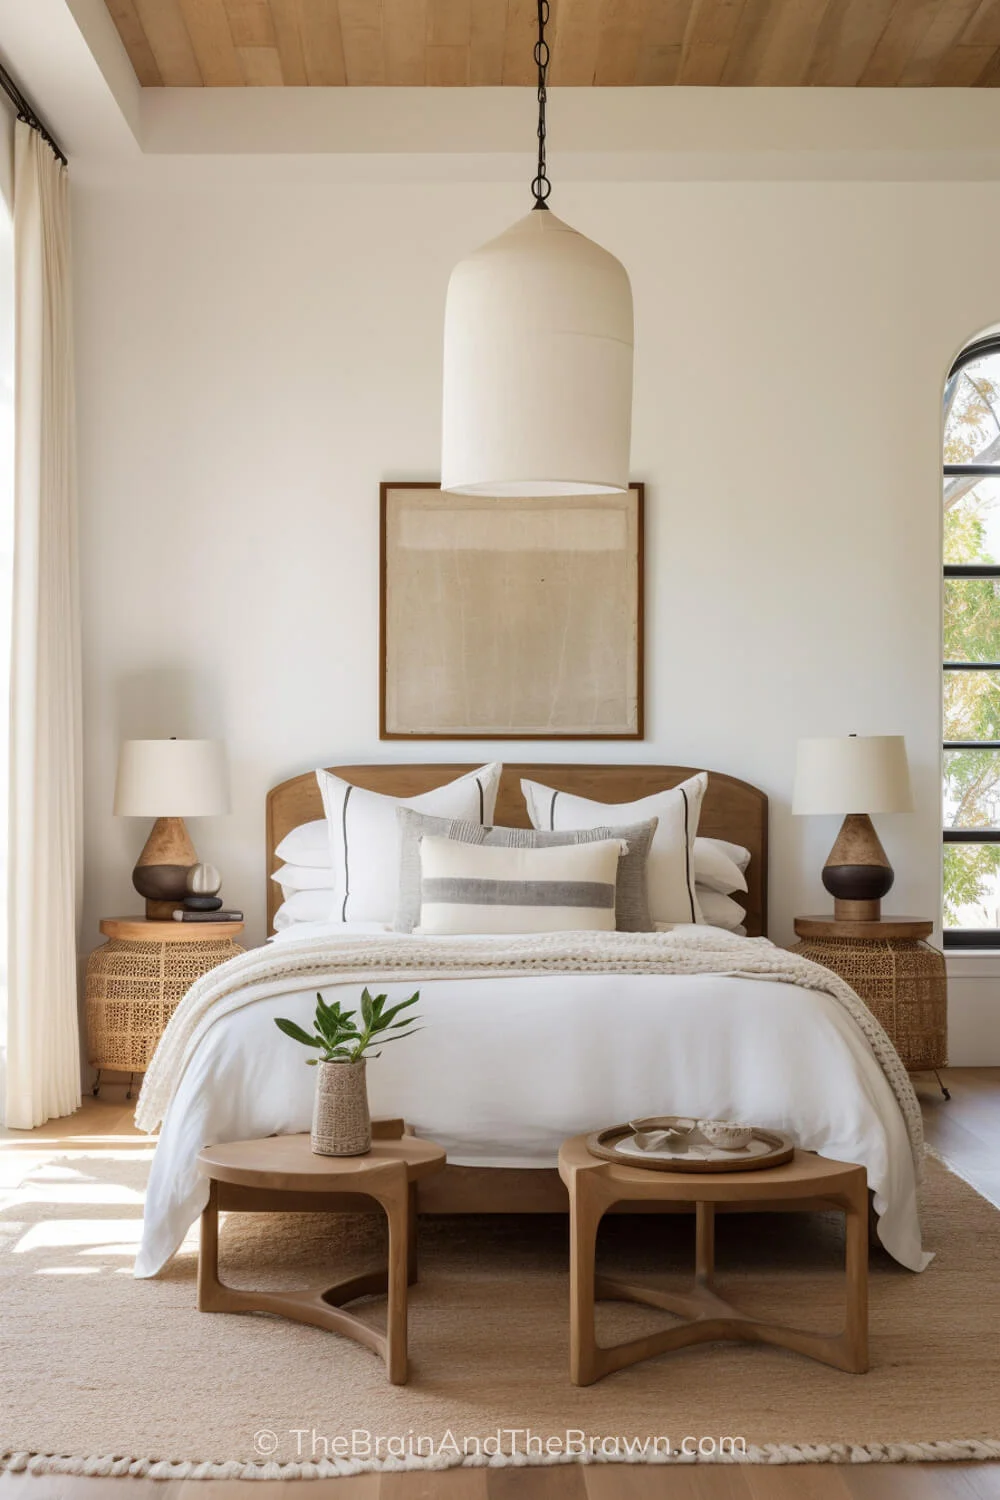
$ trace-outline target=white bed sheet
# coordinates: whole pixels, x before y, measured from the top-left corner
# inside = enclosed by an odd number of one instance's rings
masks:
[[[929,1260],[921,1245],[915,1169],[903,1115],[870,1047],[848,1014],[831,997],[786,983],[709,975],[569,975],[425,980],[420,986],[423,1030],[370,1063],[368,1075],[372,1113],[399,1116],[446,1148],[449,1161],[458,1165],[554,1168],[560,1143],[568,1136],[639,1115],[666,1112],[747,1120],[790,1133],[803,1148],[866,1166],[884,1247],[906,1267],[921,1271]],[[207,1202],[207,1183],[197,1174],[196,1155],[205,1144],[309,1130],[315,1074],[305,1063],[305,1049],[278,1033],[273,1018],[285,1015],[308,1027],[315,1008],[315,989],[252,1000],[209,1028],[189,1064],[166,1114],[152,1164],[136,1276],[151,1277],[168,1261]],[[356,1005],[357,985],[324,986],[324,997]],[[401,999],[417,985],[392,984],[391,995]]]

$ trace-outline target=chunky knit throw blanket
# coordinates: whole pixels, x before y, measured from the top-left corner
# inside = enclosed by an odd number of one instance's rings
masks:
[[[760,938],[745,938],[707,927],[686,927],[666,933],[579,932],[510,937],[430,938],[394,936],[330,937],[308,935],[247,951],[199,978],[175,1010],[146,1073],[135,1117],[140,1129],[153,1132],[161,1122],[191,1056],[208,1028],[249,1003],[310,986],[407,982],[430,979],[517,976],[548,973],[707,974],[784,982],[829,995],[847,1011],[867,1039],[904,1115],[919,1177],[923,1158],[922,1116],[910,1079],[888,1035],[865,1004],[841,978],[825,968]]]

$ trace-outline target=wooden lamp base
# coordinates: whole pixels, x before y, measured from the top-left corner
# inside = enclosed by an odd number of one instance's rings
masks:
[[[187,892],[187,878],[190,868],[199,862],[182,817],[165,817],[156,820],[133,871],[133,886],[145,898],[146,916],[148,920],[171,920],[174,912],[182,906]]]
[[[894,882],[894,873],[869,816],[865,814],[849,814],[845,818],[823,870],[822,879],[825,887],[834,897],[834,914],[837,921],[879,921],[881,913],[881,898],[889,892]]]

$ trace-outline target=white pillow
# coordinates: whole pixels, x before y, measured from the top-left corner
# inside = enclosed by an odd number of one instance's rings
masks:
[[[741,872],[745,874],[751,861],[751,851],[746,847],[721,839],[714,839],[710,838],[705,841],[714,846],[728,856],[736,865]]]
[[[322,818],[298,826],[290,831],[279,843],[275,851],[277,858],[291,865],[324,868],[329,869],[331,857],[326,819]]]
[[[307,936],[313,940],[345,941],[361,936],[376,936],[387,935],[391,932],[384,923],[342,923],[325,920],[318,922],[296,922],[283,919],[281,928],[276,930],[267,941],[274,943]]]
[[[589,843],[543,847],[473,845],[446,837],[426,836],[420,840],[421,900],[419,934],[515,934],[575,931],[614,931],[619,860],[626,847],[621,839],[607,839]]]
[[[316,772],[326,815],[335,896],[332,915],[335,920],[393,922],[399,885],[400,837],[396,816],[397,807],[407,807],[431,814],[481,823],[492,823],[502,764],[490,763],[443,786],[411,798],[396,798],[359,788],[322,769]]]
[[[273,924],[275,932],[280,932],[298,923],[327,921],[330,917],[335,894],[331,888],[324,889],[303,890],[292,893],[277,910]]]
[[[726,895],[736,891],[746,892],[748,887],[744,872],[749,865],[750,851],[726,841],[697,837],[694,844],[694,865],[696,885],[700,892],[701,887]]]
[[[290,893],[305,890],[324,889],[328,891],[331,910],[333,902],[333,873],[329,864],[323,867],[291,864],[284,864],[269,877],[282,888],[283,896],[287,897]]]
[[[705,923],[733,932],[745,933],[746,912],[740,904],[729,896],[699,885],[697,889],[698,900]]]
[[[702,772],[673,788],[627,803],[608,804],[566,793],[526,780],[520,781],[533,827],[559,831],[659,819],[647,865],[650,912],[653,922],[690,923],[699,921],[693,862],[693,847],[709,773]]]

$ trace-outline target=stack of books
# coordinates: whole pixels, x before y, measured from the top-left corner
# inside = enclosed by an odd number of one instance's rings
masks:
[[[179,908],[173,912],[173,920],[187,922],[216,923],[242,922],[245,914],[240,910],[194,910]]]

